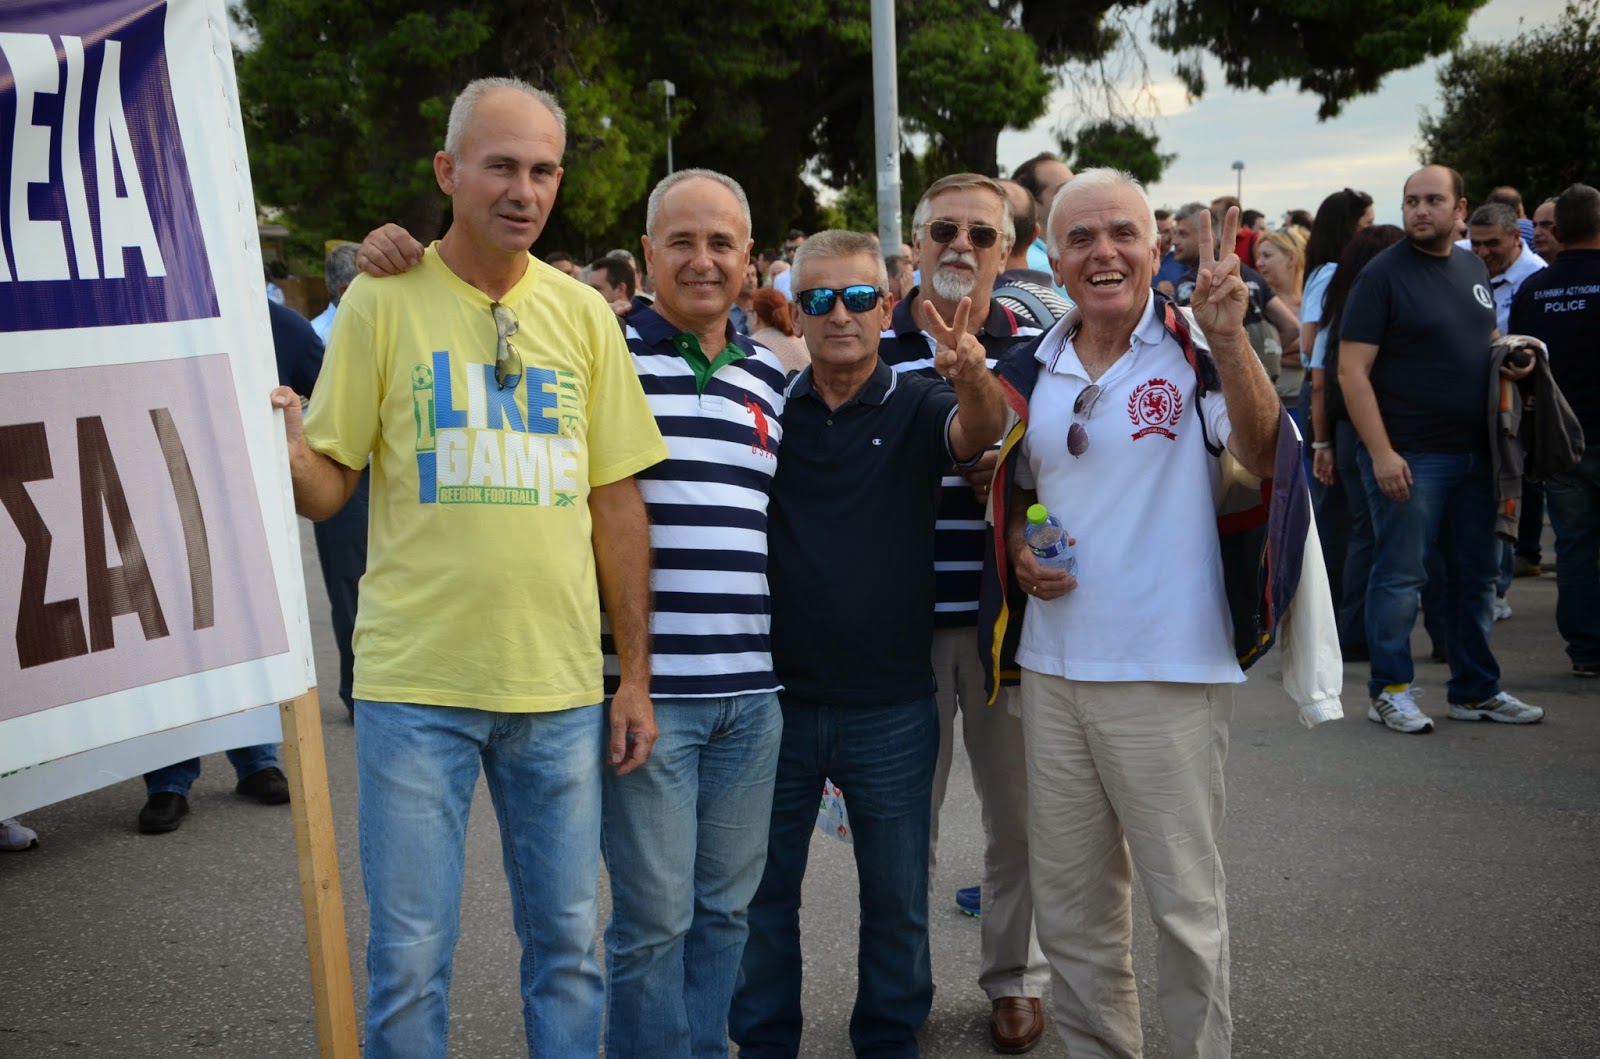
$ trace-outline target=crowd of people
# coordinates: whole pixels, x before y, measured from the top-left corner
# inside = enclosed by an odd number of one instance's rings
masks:
[[[563,180],[564,114],[555,98],[518,80],[486,78],[462,90],[433,165],[453,226],[428,247],[392,224],[332,253],[315,384],[284,369],[271,404],[283,412],[297,509],[318,526],[357,747],[359,844],[369,915],[366,1055],[443,1056],[471,793],[484,774],[500,824],[530,1054],[693,1056],[797,1056],[802,1036],[800,894],[824,781],[845,791],[860,887],[858,986],[848,1034],[857,1055],[913,1056],[934,995],[927,909],[958,717],[983,817],[984,877],[956,900],[981,922],[979,974],[996,1052],[1025,1053],[1053,1023],[1074,1057],[1143,1054],[1132,946],[1131,879],[1139,873],[1158,932],[1156,997],[1174,1056],[1230,1055],[1229,937],[1219,837],[1234,686],[1265,643],[1281,648],[1285,691],[1307,727],[1339,716],[1344,663],[1368,663],[1368,718],[1398,732],[1427,732],[1408,644],[1421,605],[1453,720],[1529,724],[1544,713],[1503,690],[1489,639],[1515,574],[1539,574],[1544,504],[1557,539],[1558,624],[1577,676],[1600,675],[1600,456],[1581,445],[1600,428],[1600,191],[1576,184],[1526,218],[1509,188],[1469,213],[1460,175],[1438,164],[1414,172],[1402,189],[1403,228],[1373,225],[1372,196],[1345,188],[1278,227],[1229,199],[1157,210],[1132,177],[1039,155],[1004,180],[961,172],[934,181],[915,206],[907,245],[849,231],[790,232],[782,247],[754,252],[749,204],[737,181],[709,168],[674,172],[651,190],[641,244],[589,262],[533,248]],[[1311,501],[1270,507],[1269,612],[1240,609],[1225,564],[1218,502],[1229,486],[1268,480]],[[1044,563],[1027,545],[1023,526],[1042,504],[1071,534],[1077,572]],[[603,973],[595,954],[600,861],[612,886]],[[235,752],[242,794],[259,773],[271,747]],[[150,792],[174,794],[199,768],[185,762]]]

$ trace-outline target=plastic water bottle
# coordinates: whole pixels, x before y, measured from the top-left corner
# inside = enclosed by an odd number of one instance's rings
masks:
[[[1075,552],[1061,523],[1041,504],[1033,504],[1027,511],[1027,524],[1024,531],[1025,541],[1042,565],[1063,570],[1076,577],[1077,567]]]

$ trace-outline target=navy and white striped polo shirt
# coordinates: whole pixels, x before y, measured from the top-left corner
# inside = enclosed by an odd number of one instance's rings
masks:
[[[771,659],[767,553],[768,501],[782,429],[785,375],[775,354],[729,329],[726,338],[745,356],[721,365],[703,381],[679,349],[681,332],[651,308],[639,308],[626,317],[626,339],[641,384],[669,451],[668,459],[635,476],[649,515],[652,551],[652,695],[659,697],[715,697],[778,690]],[[616,691],[619,669],[608,623],[602,630],[607,695]],[[705,354],[715,362],[720,349]]]
[[[965,479],[957,473],[942,477],[935,536],[935,627],[969,627],[977,624],[983,553],[987,538],[984,510]],[[917,324],[911,310],[920,290],[915,289],[893,309],[891,329],[882,333],[878,355],[898,373],[910,372],[939,379],[934,366],[935,341]],[[1042,332],[1029,318],[1016,314],[992,298],[988,315],[977,335],[985,350],[990,369],[1006,351]]]

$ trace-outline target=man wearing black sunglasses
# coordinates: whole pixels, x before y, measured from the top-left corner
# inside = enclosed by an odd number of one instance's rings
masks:
[[[970,468],[949,467],[941,483],[935,535],[935,627],[932,661],[938,684],[939,754],[933,787],[930,865],[936,864],[938,816],[948,782],[958,716],[986,831],[982,885],[959,891],[956,902],[968,913],[981,911],[979,985],[991,1002],[990,1031],[995,1047],[1012,1054],[1031,1048],[1045,1030],[1041,999],[1049,972],[1034,935],[1026,831],[1027,797],[1020,720],[1003,705],[988,707],[976,635],[981,567],[985,544],[984,507],[994,465],[992,453]],[[956,319],[962,298],[970,298],[967,327],[982,348],[990,368],[1005,353],[1042,332],[1036,321],[1009,308],[990,295],[1015,241],[1013,205],[1001,183],[975,172],[943,176],[928,188],[913,213],[913,235],[924,282],[895,307],[879,353],[896,372],[939,378],[934,362],[937,338],[921,324],[924,302],[946,320]]]
[[[831,230],[811,236],[796,255],[794,290],[811,362],[788,386],[783,445],[772,492],[768,573],[772,595],[772,647],[784,719],[764,873],[749,912],[750,933],[728,1027],[743,1056],[794,1056],[801,1045],[801,960],[798,918],[802,881],[823,782],[828,777],[845,791],[860,882],[861,928],[858,993],[849,1033],[857,1055],[916,1055],[916,1036],[931,1007],[933,988],[927,929],[929,814],[938,737],[932,666],[935,487],[949,465],[980,455],[998,436],[1004,414],[1000,392],[966,318],[972,306],[963,300],[950,322],[924,301],[922,322],[934,339],[931,358],[947,382],[893,371],[879,356],[880,335],[889,322],[883,257],[869,235]]]
[[[373,1058],[446,1053],[450,972],[460,913],[468,812],[479,775],[489,778],[523,953],[521,993],[530,1054],[597,1055],[605,1001],[596,954],[603,755],[622,773],[644,765],[656,733],[649,695],[647,523],[635,476],[667,455],[613,315],[590,289],[528,254],[557,196],[565,138],[564,115],[553,98],[523,82],[497,78],[471,82],[456,100],[433,172],[453,206],[453,227],[426,252],[410,246],[398,254],[411,273],[378,283],[360,276],[344,295],[304,423],[293,391],[275,389],[271,403],[283,409],[296,507],[306,517],[325,520],[345,503],[370,455],[372,512],[367,569],[355,633],[355,708],[361,862],[369,907],[366,1055]],[[598,601],[603,597],[621,666],[607,731]]]
[[[994,685],[1019,676],[1029,794],[1029,856],[1038,938],[1052,969],[1055,1026],[1074,1056],[1141,1056],[1142,1031],[1131,958],[1131,881],[1137,868],[1158,930],[1158,1001],[1174,1055],[1226,1059],[1231,1047],[1224,878],[1215,846],[1223,815],[1223,778],[1234,684],[1244,680],[1235,652],[1213,496],[1222,472],[1211,445],[1225,446],[1251,474],[1284,478],[1277,491],[1299,515],[1273,545],[1307,557],[1292,607],[1310,639],[1283,663],[1307,725],[1340,716],[1337,637],[1304,486],[1285,468],[1300,468],[1299,445],[1279,446],[1279,429],[1293,431],[1243,329],[1248,294],[1235,253],[1214,249],[1209,216],[1202,210],[1192,315],[1151,290],[1158,243],[1153,211],[1138,182],[1113,169],[1081,171],[1058,195],[1047,227],[1055,269],[1076,307],[1044,335],[1008,355],[997,369],[1017,419],[1005,439],[995,486],[996,541],[987,554],[981,627]],[[1022,540],[1022,512],[1037,500],[1076,538],[1078,575],[1043,566]],[[1202,396],[1196,372],[1208,339],[1211,384]],[[1221,245],[1231,250],[1239,227],[1236,208],[1224,222]]]

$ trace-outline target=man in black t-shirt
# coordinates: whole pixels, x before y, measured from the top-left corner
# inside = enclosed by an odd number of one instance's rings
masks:
[[[1556,538],[1557,624],[1577,676],[1600,676],[1600,190],[1577,183],[1561,193],[1554,206],[1555,237],[1561,250],[1551,267],[1525,281],[1513,303],[1509,322],[1513,333],[1535,335],[1546,342],[1553,377],[1578,418],[1590,445],[1576,469],[1546,482],[1546,497]]]
[[[1450,678],[1447,688],[1451,719],[1524,724],[1540,721],[1544,712],[1500,690],[1499,667],[1489,643],[1499,549],[1494,533],[1495,507],[1488,422],[1491,340],[1498,333],[1486,266],[1472,254],[1451,244],[1467,207],[1459,174],[1443,166],[1426,166],[1407,179],[1402,213],[1407,238],[1380,253],[1360,274],[1345,306],[1339,351],[1339,379],[1351,418],[1366,448],[1358,457],[1372,510],[1375,543],[1366,604],[1367,637],[1371,658],[1369,719],[1406,734],[1432,731],[1432,721],[1417,708],[1411,686],[1413,668],[1409,644],[1428,553],[1437,546],[1447,569],[1446,623]],[[1501,370],[1508,379],[1527,376],[1529,368]]]

